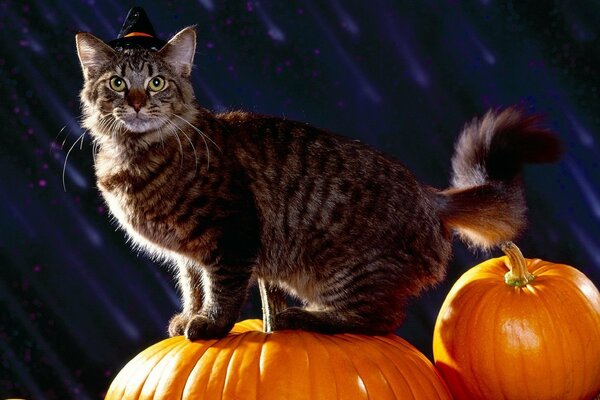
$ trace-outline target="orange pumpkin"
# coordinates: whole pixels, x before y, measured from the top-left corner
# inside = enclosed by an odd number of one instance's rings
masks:
[[[302,331],[287,331],[263,333],[261,321],[248,320],[237,324],[229,335],[223,339],[191,342],[181,336],[164,340],[141,352],[122,369],[109,388],[106,399],[236,399],[242,400],[349,399],[451,399],[449,391],[431,363],[411,345],[397,336],[374,337],[346,334],[328,336]]]
[[[438,316],[434,332],[433,349],[435,363],[456,399],[536,399],[590,399],[600,391],[600,294],[592,282],[583,274],[570,266],[543,261],[539,259],[524,259],[517,247],[510,242],[504,249],[508,256],[489,260],[467,271],[453,287],[444,302]]]

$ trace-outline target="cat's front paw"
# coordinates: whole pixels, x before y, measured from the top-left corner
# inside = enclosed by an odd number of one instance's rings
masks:
[[[183,313],[178,313],[173,316],[169,322],[168,331],[169,336],[172,337],[177,336],[184,335],[187,326],[190,319],[189,314]]]
[[[221,338],[227,335],[233,326],[233,323],[228,323],[210,318],[201,314],[198,314],[193,316],[188,322],[184,334],[188,340],[193,341],[204,339],[216,339]]]
[[[228,321],[212,319],[202,314],[195,314],[191,315],[186,313],[181,313],[174,315],[170,321],[168,331],[170,337],[184,335],[188,340],[192,341],[204,339],[213,339],[225,337],[233,326],[233,323],[228,322]]]

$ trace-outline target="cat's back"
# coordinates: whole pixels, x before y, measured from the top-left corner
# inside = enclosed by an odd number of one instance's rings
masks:
[[[237,159],[249,170],[260,169],[265,173],[272,174],[271,168],[280,170],[281,174],[290,173],[308,174],[315,173],[322,176],[334,175],[342,173],[350,174],[349,178],[359,179],[370,174],[383,175],[392,178],[401,178],[409,181],[402,184],[411,183],[418,184],[410,171],[398,160],[359,141],[318,128],[306,123],[283,118],[238,111],[216,115],[218,119],[225,124],[224,134]]]
[[[263,224],[263,240],[279,244],[271,247],[273,254],[268,258],[279,259],[285,252],[287,260],[309,262],[326,257],[334,257],[337,251],[349,251],[348,242],[358,252],[378,246],[394,249],[408,237],[425,242],[436,242],[441,234],[435,213],[430,189],[420,184],[408,169],[395,159],[363,143],[300,122],[248,113],[235,112],[218,116],[224,122],[229,147],[235,149],[234,154],[247,175]],[[296,251],[301,252],[294,257]]]

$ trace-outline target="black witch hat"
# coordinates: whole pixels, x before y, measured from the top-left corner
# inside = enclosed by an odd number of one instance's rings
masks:
[[[143,48],[148,50],[157,51],[161,49],[166,43],[166,42],[156,37],[154,29],[142,7],[133,7],[129,12],[116,40],[109,41],[107,44],[116,50],[121,51],[132,48]]]

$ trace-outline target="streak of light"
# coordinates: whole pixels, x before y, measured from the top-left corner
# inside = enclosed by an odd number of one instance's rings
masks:
[[[7,358],[9,368],[18,376],[20,381],[22,381],[35,399],[44,399],[46,398],[41,389],[29,373],[28,369],[18,358],[11,349],[5,342],[5,340],[0,340],[0,349],[3,356]]]
[[[46,104],[52,104],[55,112],[49,114],[54,115],[58,115],[60,120],[68,126],[70,132],[73,133],[79,132],[78,137],[81,133],[81,128],[76,122],[76,117],[74,116],[63,106],[64,100],[58,97],[55,92],[55,88],[51,88],[47,83],[47,78],[43,77],[37,69],[33,67],[22,52],[16,51],[16,56],[19,61],[19,65],[25,70],[26,74],[34,87],[36,87],[38,92],[43,93],[46,100]]]
[[[82,307],[65,307],[64,304],[72,304],[73,295],[72,291],[65,288],[73,288],[73,284],[77,285],[78,291],[80,287],[85,291],[89,291],[85,285],[84,279],[80,276],[74,275],[64,268],[60,270],[63,275],[68,275],[64,278],[53,275],[52,280],[41,281],[28,274],[29,266],[25,264],[25,259],[16,255],[11,258],[7,266],[14,266],[25,275],[40,301],[56,315],[74,340],[93,358],[97,360],[106,359],[113,350],[100,333],[94,330],[88,331],[82,331],[82,327],[89,326],[89,321],[86,325],[81,323],[81,319],[89,319],[89,309]],[[49,217],[39,204],[33,204],[25,217],[29,220],[35,221],[39,236],[45,237],[48,247],[56,249],[77,249],[78,245],[74,247],[72,241],[66,242],[62,230],[54,225],[54,219]],[[46,260],[58,259],[61,265],[80,268],[80,264],[75,264],[77,257],[69,255],[64,250],[57,254],[49,254]],[[62,197],[59,202],[66,205],[71,200],[61,191],[57,194]],[[18,177],[19,171],[7,175],[16,182],[23,178]],[[16,190],[13,194],[22,199],[28,196]],[[73,217],[76,213],[75,207],[66,207]],[[61,288],[58,292],[59,296],[53,291],[48,290],[48,287]],[[11,165],[5,166],[0,163],[3,170],[10,171]],[[19,185],[8,182],[10,187],[20,187]],[[96,301],[91,297],[83,301]],[[89,342],[93,342],[95,346],[89,346]],[[93,278],[86,275],[87,280]],[[64,296],[68,293],[71,298]],[[57,186],[57,183],[48,186]],[[116,263],[107,265],[120,265]]]
[[[414,81],[420,86],[425,88],[429,86],[429,78],[408,44],[409,43],[403,42],[399,49],[405,60],[407,64],[409,72]]]
[[[140,286],[139,283],[144,278],[139,275],[139,268],[128,268],[123,260],[115,259],[107,256],[103,262],[109,265],[118,265],[120,269],[120,273],[123,278],[122,281],[126,288],[128,294],[140,304],[145,305],[149,302],[148,298],[150,294],[145,288]],[[171,300],[175,299],[174,304],[175,308],[180,309],[181,303],[179,299],[176,295],[172,287],[168,287],[158,271],[157,265],[149,262],[144,265],[141,268],[146,267],[154,273],[151,274],[165,291],[167,297]],[[146,312],[156,328],[161,331],[166,332],[167,320],[164,315],[158,312],[156,307],[143,307],[144,312]]]
[[[94,17],[97,18],[103,28],[108,35],[116,35],[119,31],[119,27],[117,27],[107,20],[103,13],[102,14],[101,8],[96,8],[94,13]]]
[[[203,92],[208,98],[211,101],[213,109],[218,112],[222,112],[226,110],[226,108],[224,104],[215,94],[202,79],[195,79],[195,83],[199,86]]]
[[[35,239],[37,235],[35,230],[25,216],[16,206],[9,202],[2,193],[2,197],[5,205],[4,205],[3,209],[8,209],[10,215],[16,219],[25,229],[30,239]],[[2,169],[5,171],[7,169]]]
[[[101,236],[97,231],[97,230],[93,228],[87,220],[87,219],[82,216],[81,213],[73,213],[76,218],[79,225],[80,226],[90,242],[94,247],[101,247],[103,244],[103,240]]]
[[[274,40],[278,42],[284,42],[286,39],[286,37],[282,30],[276,25],[258,0],[254,2],[254,7],[259,17],[265,26],[266,26],[268,35]]]
[[[91,32],[91,30],[90,26],[83,22],[75,12],[73,11],[68,2],[66,2],[61,4],[61,12],[66,12],[71,19],[75,22],[75,26],[77,26],[81,31],[90,32]]]
[[[65,123],[67,128],[66,132],[72,134],[81,135],[82,130],[78,123],[76,123],[77,118],[70,113],[63,104],[65,102],[57,96],[54,90],[48,86],[45,78],[40,75],[39,71],[32,67],[30,63],[26,60],[21,52],[17,52],[17,56],[22,66],[25,70],[30,80],[39,92],[43,93],[46,100],[45,104],[51,104],[54,112],[49,112],[50,115],[57,115],[62,123]],[[87,188],[87,182],[81,173],[74,167],[67,163],[65,168],[66,173],[79,188]],[[64,156],[55,153],[55,161],[64,162]],[[38,132],[47,132],[47,129],[38,129]],[[53,143],[48,139],[48,149]]]
[[[81,279],[92,291],[97,299],[102,303],[104,308],[112,318],[114,318],[123,331],[131,340],[135,341],[140,338],[140,334],[139,330],[111,300],[102,286],[87,273],[88,268],[82,265],[79,259],[77,259],[73,256],[70,256],[69,265],[75,266],[74,267]]]
[[[307,0],[306,6],[321,28],[325,33],[327,37],[341,61],[347,66],[357,82],[360,89],[367,97],[370,101],[377,104],[382,102],[381,96],[377,90],[364,75],[360,69],[356,65],[346,51],[342,47],[332,31],[318,13],[314,10],[314,6],[309,2]]]
[[[331,5],[337,14],[340,19],[342,27],[354,36],[360,35],[360,29],[355,21],[349,14],[344,7],[340,4],[338,0],[332,0]]]
[[[38,40],[34,37],[34,35],[29,32],[26,37],[20,40],[19,43],[20,46],[29,48],[30,49],[35,53],[39,55],[45,55],[46,51],[45,50]]]
[[[471,36],[471,39],[480,51],[484,60],[489,64],[493,66],[496,62],[496,58],[492,52],[477,38],[475,36]]]
[[[155,270],[153,275],[156,280],[164,291],[167,296],[172,303],[175,307],[180,308],[181,306],[181,300],[172,286],[166,283],[165,280],[159,272]]]
[[[8,304],[7,308],[11,310],[11,316],[19,321],[36,344],[36,345],[44,354],[49,363],[61,380],[64,386],[71,392],[77,385],[76,381],[70,373],[68,369],[62,362],[60,358],[31,322],[28,316],[21,306],[18,301],[11,296],[9,288],[0,280],[0,300]],[[78,399],[92,399],[83,391],[79,393]]]
[[[569,225],[572,230],[577,238],[591,258],[593,262],[600,266],[600,246],[582,229],[575,223],[569,220]]]
[[[215,7],[213,1],[211,0],[198,0],[198,3],[208,11],[210,12],[214,11]]]
[[[410,45],[398,29],[397,24],[390,15],[386,14],[384,18],[386,28],[399,54],[404,61],[408,70],[409,74],[413,81],[423,88],[429,87],[430,81],[429,77],[422,66]]]
[[[108,38],[112,38],[118,30],[112,23],[108,21],[102,12],[102,8],[96,7],[93,14],[95,22],[99,23],[101,28],[103,28],[104,32]],[[63,2],[61,5],[61,11],[65,11],[74,22],[76,26],[82,30],[87,32],[91,32],[90,26],[81,20],[77,14],[69,4],[73,4],[69,2]],[[95,32],[94,34],[97,36],[102,36]]]
[[[66,173],[71,179],[79,188],[86,189],[88,186],[86,179],[83,176],[75,167],[70,164],[67,163],[65,171]]]
[[[82,189],[87,189],[89,185],[88,185],[87,181],[81,172],[75,167],[72,164],[65,161],[66,151],[53,141],[51,141],[49,135],[41,136],[43,135],[35,135],[36,138],[43,148],[48,148],[52,153],[52,159],[61,169],[65,167],[65,173],[76,186]],[[30,120],[30,126],[34,128],[36,132],[47,132],[47,129],[43,129],[41,124],[34,116]],[[71,118],[71,121],[63,129],[69,128],[69,130],[74,129],[81,132],[81,128],[73,122],[75,118]],[[46,140],[42,141],[44,137]],[[70,135],[67,132],[66,135]]]
[[[36,8],[48,23],[55,25],[58,23],[56,16],[56,12],[47,7],[47,1],[41,0],[36,0]]]
[[[593,185],[589,182],[587,178],[584,174],[572,159],[568,158],[565,162],[572,176],[574,177],[575,181],[581,190],[583,194],[585,199],[589,205],[593,213],[596,218],[600,219],[600,198],[594,189]]]
[[[575,117],[572,113],[567,112],[566,115],[581,143],[586,147],[590,148],[594,146],[594,138],[589,132]]]

